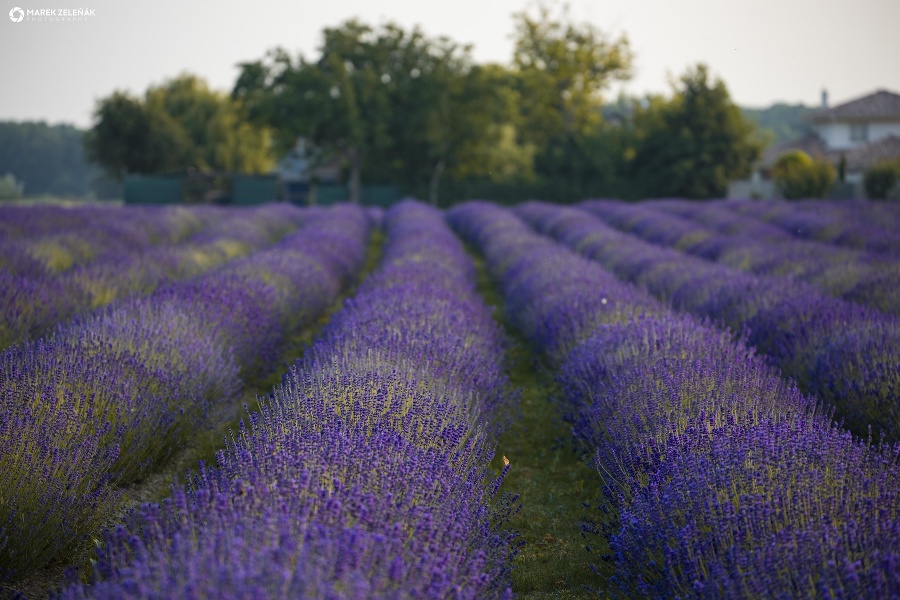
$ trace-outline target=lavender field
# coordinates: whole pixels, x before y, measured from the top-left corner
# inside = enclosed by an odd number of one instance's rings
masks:
[[[636,203],[595,200],[564,206],[531,201],[510,207],[474,201],[443,210],[409,199],[386,209],[347,205],[308,207],[274,204],[251,208],[5,206],[0,215],[0,598],[95,598],[900,598],[900,205],[870,202],[693,202],[671,199]]]

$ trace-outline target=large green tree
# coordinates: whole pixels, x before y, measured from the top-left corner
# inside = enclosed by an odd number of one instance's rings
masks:
[[[351,200],[359,201],[363,165],[367,158],[378,160],[390,148],[391,141],[387,133],[390,107],[388,84],[395,80],[384,42],[371,27],[352,19],[339,27],[325,29],[320,59],[311,62],[301,55],[295,61],[281,47],[269,52],[263,60],[240,64],[241,71],[231,96],[242,101],[255,122],[273,127],[279,150],[286,151],[293,147],[298,137],[306,138],[320,158],[341,157],[349,166]]]
[[[547,4],[538,4],[536,16],[526,11],[514,14],[515,40],[513,65],[519,77],[522,91],[522,110],[526,125],[526,135],[537,144],[542,145],[561,132],[572,134],[588,132],[601,122],[602,94],[613,82],[630,79],[633,56],[626,36],[613,38],[589,22],[577,22],[572,18],[568,5],[563,5],[556,15]]]
[[[558,199],[573,199],[596,190],[599,186],[610,183],[612,175],[608,151],[616,144],[617,134],[604,125],[602,113],[604,94],[614,82],[630,79],[633,56],[626,36],[612,37],[590,23],[576,21],[565,4],[555,11],[548,4],[538,4],[536,15],[526,11],[515,14],[515,44],[513,62],[520,92],[521,138],[536,149],[535,170],[549,193]]]
[[[144,105],[141,100],[123,92],[116,92],[99,101],[94,113],[95,125],[85,134],[84,143],[87,159],[102,167],[111,178],[120,181],[128,173],[145,174],[172,171],[180,168],[189,160],[190,142],[186,134],[173,119],[163,112]]]
[[[498,161],[506,167],[521,157],[513,152],[505,163],[497,156],[489,165],[474,158],[485,148],[500,145],[515,125],[516,110],[512,98],[506,70],[499,67],[473,65],[469,47],[461,46],[444,37],[430,38],[416,28],[410,31],[390,23],[374,28],[353,19],[333,28],[325,28],[318,58],[312,61],[301,55],[295,60],[282,49],[271,50],[263,60],[241,64],[241,71],[232,94],[243,102],[254,119],[273,128],[280,150],[288,151],[300,136],[306,140],[320,159],[340,157],[348,166],[351,200],[359,199],[361,181],[401,183],[411,189],[427,189],[432,201],[436,201],[442,177],[476,173],[487,176]]]
[[[731,101],[726,85],[719,79],[712,80],[705,65],[699,64],[686,72],[675,86],[674,94],[670,99],[650,98],[645,106],[636,105],[633,121],[635,140],[628,172],[635,182],[641,196],[654,197],[717,198],[725,195],[729,181],[748,176],[761,151],[762,144],[752,123],[745,118],[738,107]]]
[[[273,163],[269,132],[250,123],[242,106],[224,93],[211,90],[203,80],[193,75],[185,74],[148,89],[142,99],[118,91],[98,101],[94,115],[94,125],[85,135],[84,143],[88,159],[99,165],[112,177],[120,181],[128,173],[146,174],[193,169],[257,173],[269,170]]]

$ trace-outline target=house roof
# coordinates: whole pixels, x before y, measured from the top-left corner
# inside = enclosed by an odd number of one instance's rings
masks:
[[[841,155],[845,156],[847,170],[851,172],[859,172],[864,171],[879,161],[894,159],[900,159],[900,137],[893,135],[846,150],[828,150],[823,139],[815,133],[810,133],[802,137],[769,148],[764,154],[762,160],[762,167],[766,169],[771,168],[780,155],[789,150],[801,150],[815,158],[824,158],[836,166],[840,160]]]
[[[886,90],[879,90],[874,93],[835,106],[831,108],[826,108],[815,111],[810,117],[813,122],[820,122],[842,120],[873,119],[900,119],[900,94]]]
[[[842,152],[845,156],[848,171],[864,171],[880,160],[900,159],[900,137],[891,135],[876,141]],[[827,156],[835,165],[840,159],[841,151],[830,151]]]
[[[801,137],[774,145],[766,149],[762,157],[762,165],[765,169],[771,167],[782,154],[790,150],[800,150],[813,157],[822,157],[828,154],[828,149],[824,140],[815,132],[810,132]]]

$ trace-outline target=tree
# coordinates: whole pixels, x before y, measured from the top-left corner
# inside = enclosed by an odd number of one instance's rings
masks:
[[[242,106],[223,93],[210,90],[204,81],[192,75],[185,74],[148,89],[143,100],[117,91],[98,102],[94,115],[95,123],[85,136],[84,144],[88,159],[98,164],[113,178],[121,181],[127,173],[148,174],[192,169],[233,171],[257,173],[269,170],[273,163],[268,132],[249,123]]]
[[[122,92],[115,92],[110,96],[100,100],[94,112],[94,125],[85,135],[84,142],[86,155],[89,160],[101,166],[111,178],[120,181],[129,173],[146,174],[177,170],[190,160],[190,141],[182,128],[166,113],[153,107],[145,106],[142,101]]]
[[[836,178],[836,172],[833,166],[826,161],[814,159],[804,152],[799,150],[794,150],[783,153],[776,161],[772,168],[772,176],[776,187],[785,199],[818,198],[824,197],[833,184]]]
[[[0,177],[0,200],[4,200],[17,199],[22,197],[24,193],[24,185],[16,180],[16,178],[11,173],[7,173]]]
[[[761,151],[762,144],[755,134],[755,126],[744,118],[740,110],[731,100],[724,82],[719,79],[711,82],[706,65],[700,64],[684,73],[671,100],[652,99],[646,107],[635,112],[636,141],[634,158],[630,167],[632,176],[640,180],[643,196],[673,196],[698,199],[724,197],[730,180],[748,176]]]
[[[863,183],[867,198],[872,199],[887,199],[894,193],[900,192],[900,189],[897,189],[900,182],[900,159],[880,161],[872,166],[864,173]]]
[[[273,166],[270,135],[266,129],[253,126],[247,119],[242,106],[223,93],[211,90],[201,78],[188,74],[184,74],[146,91],[146,107],[159,110],[176,121],[184,131],[190,141],[191,148],[188,162],[193,168],[257,173],[266,172]]]
[[[295,61],[281,48],[268,52],[265,60],[240,64],[241,72],[232,92],[232,97],[243,101],[255,122],[276,128],[279,149],[284,150],[294,146],[298,137],[304,137],[320,151],[318,155],[326,159],[337,154],[349,164],[351,200],[359,202],[362,167],[365,159],[387,149],[391,143],[386,135],[387,112],[389,108],[386,85],[391,82],[391,72],[384,53],[371,27],[351,19],[338,28],[326,28],[323,33],[324,40],[318,61],[310,62],[301,55]]]
[[[535,17],[525,11],[515,14],[515,45],[513,63],[520,95],[521,125],[519,130],[523,142],[536,149],[534,156],[534,169],[544,188],[551,191],[556,199],[573,199],[609,183],[609,157],[595,154],[611,147],[605,137],[611,132],[602,123],[603,94],[613,82],[630,79],[633,55],[626,37],[612,38],[590,23],[579,23],[573,20],[567,5],[563,5],[556,14],[547,4],[539,4]]]
[[[772,144],[780,144],[801,137],[814,131],[813,123],[807,118],[810,113],[814,112],[817,108],[798,104],[793,105],[782,103],[777,103],[768,107],[756,109],[750,108],[741,108],[742,113],[770,138]]]
[[[82,143],[84,132],[74,126],[65,124],[51,125],[44,122],[7,122],[0,122],[0,173],[10,173],[23,184],[29,195],[52,194],[62,196],[85,196],[92,192],[91,180],[98,173],[87,164]]]
[[[513,63],[520,80],[522,104],[526,135],[539,146],[560,133],[573,134],[588,132],[601,121],[602,93],[613,81],[630,79],[631,73],[632,53],[626,37],[612,39],[590,23],[577,23],[572,20],[567,4],[562,6],[559,16],[555,17],[548,5],[540,4],[536,18],[523,11],[514,15],[516,33]]]
[[[427,75],[417,78],[419,112],[424,120],[424,128],[402,126],[394,135],[397,140],[404,141],[410,136],[420,139],[416,143],[397,145],[408,173],[405,182],[416,186],[414,147],[422,147],[421,157],[428,161],[419,172],[428,174],[429,200],[437,205],[441,180],[445,173],[452,179],[526,180],[532,177],[533,147],[518,142],[517,104],[518,96],[508,71],[499,65],[471,65],[468,54],[456,58],[445,48]]]
[[[269,51],[263,60],[244,64],[231,96],[245,104],[252,119],[273,129],[279,149],[288,151],[300,136],[308,141],[319,158],[341,157],[348,165],[351,200],[359,201],[360,180],[400,182],[413,189],[424,186],[433,202],[437,201],[438,188],[445,174],[473,173],[479,170],[470,155],[492,143],[498,143],[515,111],[510,108],[508,90],[497,86],[507,74],[501,68],[473,66],[469,49],[444,38],[429,39],[417,27],[410,32],[390,23],[374,28],[352,19],[335,28],[325,28],[319,57],[314,62],[300,55],[295,61],[282,48]]]

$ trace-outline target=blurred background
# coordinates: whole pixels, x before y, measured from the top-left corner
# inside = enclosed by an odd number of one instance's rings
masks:
[[[690,1],[639,0],[547,2],[462,0],[452,3],[332,1],[327,3],[226,2],[93,3],[63,10],[37,1],[14,0],[0,26],[0,52],[4,67],[0,97],[0,198],[9,201],[107,200],[134,203],[256,203],[276,199],[303,204],[350,200],[387,205],[409,194],[442,206],[476,197],[508,203],[533,198],[565,202],[591,197],[648,198],[892,197],[900,177],[900,40],[900,4],[896,0]]]

